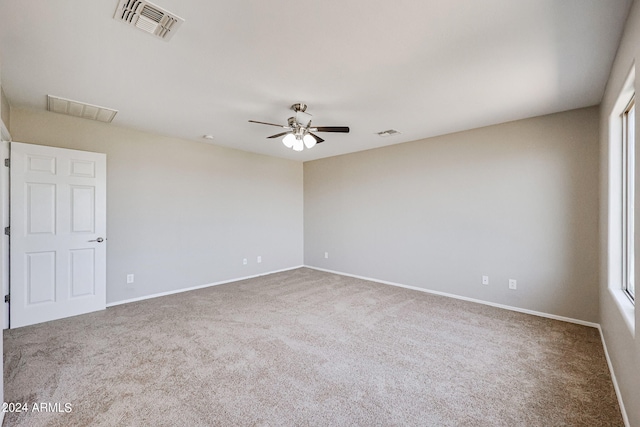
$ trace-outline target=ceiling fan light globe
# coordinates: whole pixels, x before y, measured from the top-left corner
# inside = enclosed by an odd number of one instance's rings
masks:
[[[293,145],[293,150],[296,151],[302,151],[304,148],[303,140],[301,139],[296,139],[294,144]]]
[[[285,136],[282,141],[284,145],[288,148],[292,148],[293,147],[296,140],[295,136],[293,134],[289,134]]]
[[[316,140],[312,135],[308,134],[303,137],[304,145],[309,149],[310,149],[315,146],[317,141]]]

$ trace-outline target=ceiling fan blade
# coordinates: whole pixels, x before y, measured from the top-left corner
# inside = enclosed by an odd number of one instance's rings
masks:
[[[308,133],[316,139],[316,143],[320,143],[324,142],[324,139],[321,138],[314,134],[310,132]]]
[[[268,125],[275,126],[283,128],[287,128],[287,126],[276,124],[264,122],[257,121],[251,120],[249,120],[249,122],[254,123]]]
[[[266,138],[275,138],[291,133],[288,131],[286,132],[279,133],[268,137]]]
[[[345,133],[349,133],[350,130],[349,127],[343,126],[331,126],[329,127],[316,127],[315,126],[314,131],[321,132],[334,132]]]

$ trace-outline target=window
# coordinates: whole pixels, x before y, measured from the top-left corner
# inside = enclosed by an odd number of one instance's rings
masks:
[[[631,301],[635,302],[635,273],[634,250],[634,227],[635,155],[635,96],[633,95],[620,116],[621,120],[622,134],[622,209],[622,266],[623,272],[622,288]]]
[[[635,233],[634,219],[636,211],[640,214],[640,210],[635,209],[636,200],[640,203],[640,194],[636,199],[636,178],[640,179],[640,168],[636,177],[635,166],[636,154],[640,156],[640,150],[636,153],[635,136],[635,64],[632,63],[630,71],[611,109],[608,119],[608,152],[606,169],[608,172],[607,187],[607,283],[608,293],[617,306],[628,329],[635,336],[636,313],[635,308],[635,260],[640,258],[640,245],[637,254],[634,247]]]

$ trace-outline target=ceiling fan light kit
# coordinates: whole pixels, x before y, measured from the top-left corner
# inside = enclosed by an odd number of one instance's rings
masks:
[[[303,103],[296,103],[290,107],[295,113],[295,117],[289,117],[285,126],[271,123],[249,120],[249,122],[280,127],[286,131],[267,137],[268,138],[276,138],[284,135],[282,142],[285,147],[298,151],[303,151],[305,147],[308,149],[313,148],[316,144],[325,141],[311,132],[328,132],[349,133],[350,129],[344,126],[322,127],[311,127],[311,123],[312,115],[306,112],[307,105]]]
[[[293,148],[294,144],[296,141],[296,139],[294,135],[290,133],[284,137],[282,141],[284,145],[288,148]]]
[[[305,145],[307,149],[309,149],[316,145],[317,142],[315,138],[309,134],[305,134],[303,138],[304,145]]]

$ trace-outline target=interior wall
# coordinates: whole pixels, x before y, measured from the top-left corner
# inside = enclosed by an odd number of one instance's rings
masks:
[[[609,255],[614,248],[610,248],[610,239],[615,241],[615,236],[610,235],[609,219],[610,184],[609,176],[610,170],[609,119],[617,99],[632,66],[636,65],[636,102],[638,98],[638,64],[640,56],[640,6],[636,0],[633,4],[628,16],[621,42],[616,56],[601,105],[600,116],[600,169],[601,173],[600,186],[600,303],[601,327],[613,368],[631,426],[640,426],[640,360],[640,338],[638,331],[640,320],[637,304],[631,315],[633,329],[628,326],[623,317],[621,307],[617,304],[612,291],[619,290],[620,284],[616,280],[615,270],[618,268]],[[635,219],[636,229],[635,258],[636,272],[640,263],[640,236],[637,231],[640,223],[640,211],[637,207],[640,200],[640,169],[636,166],[636,199]],[[640,153],[636,148],[636,165],[640,165]],[[640,133],[636,127],[636,144],[640,139]],[[636,107],[636,124],[638,119]]]
[[[304,163],[304,197],[305,264],[321,268],[592,322],[598,322],[598,192],[598,109],[593,107],[493,126]],[[517,290],[508,289],[508,279],[517,279]],[[481,283],[482,275],[489,275],[489,286]]]
[[[0,85],[0,117],[2,121],[8,130],[10,127],[10,105],[8,99],[4,93]]]
[[[166,292],[295,267],[303,264],[302,227],[303,196],[301,163],[190,141],[149,134],[102,123],[48,112],[12,108],[10,131],[14,141],[105,153],[107,158],[107,302],[111,303]],[[126,274],[135,274],[134,284],[126,284]],[[262,263],[257,263],[257,256],[262,256]],[[248,264],[243,266],[243,258],[247,258]]]

